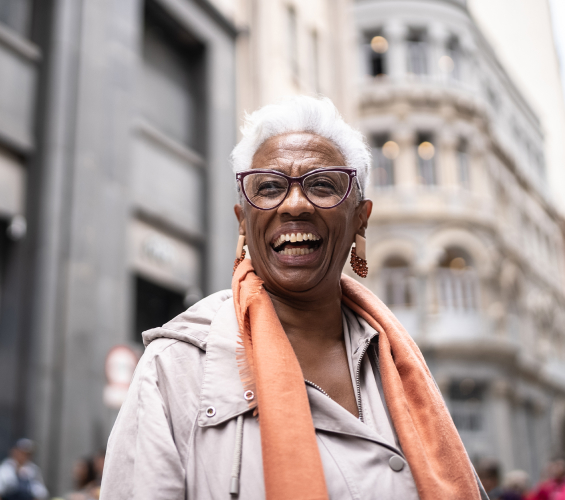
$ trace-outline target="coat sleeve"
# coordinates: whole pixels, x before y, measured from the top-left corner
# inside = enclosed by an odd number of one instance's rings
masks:
[[[156,356],[149,353],[153,349],[148,348],[138,365],[126,399],[121,409],[109,439],[101,490],[100,500],[185,500],[185,471],[171,431],[171,420],[167,406],[159,387],[159,373]]]

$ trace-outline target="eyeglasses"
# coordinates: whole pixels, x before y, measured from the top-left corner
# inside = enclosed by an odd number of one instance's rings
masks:
[[[269,210],[277,208],[286,198],[293,183],[300,185],[305,196],[314,206],[324,209],[334,208],[343,202],[350,193],[353,179],[357,179],[357,172],[356,168],[341,167],[318,168],[299,177],[292,177],[278,171],[253,169],[236,173],[236,180],[240,185],[246,200],[254,207],[261,210]]]

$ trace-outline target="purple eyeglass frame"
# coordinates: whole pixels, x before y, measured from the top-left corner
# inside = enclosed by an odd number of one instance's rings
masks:
[[[345,201],[351,192],[352,184],[352,180],[355,178],[359,184],[356,168],[344,167],[339,166],[337,167],[330,167],[318,168],[298,177],[289,176],[281,172],[273,170],[250,169],[236,173],[236,181],[239,182],[240,188],[249,204],[257,209],[266,211],[276,209],[284,202],[288,195],[293,184],[298,182],[306,199],[316,207],[322,209],[330,209],[338,206]],[[306,194],[303,183],[305,178],[321,172],[339,172],[347,174],[349,183],[347,190],[343,198],[335,205],[328,207],[323,207],[316,204],[311,201]],[[244,178],[249,175],[263,173],[276,175],[285,178],[289,184],[287,190],[281,201],[276,205],[270,208],[262,208],[255,205],[248,197],[243,185]]]

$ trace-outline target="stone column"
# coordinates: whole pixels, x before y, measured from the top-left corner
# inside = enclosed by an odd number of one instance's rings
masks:
[[[460,38],[461,50],[460,72],[462,84],[472,90],[479,90],[480,83],[479,82],[479,69],[477,65],[478,64],[476,55],[477,53],[477,48],[475,40],[471,34],[465,34]]]
[[[390,20],[385,26],[383,32],[385,37],[389,43],[389,49],[387,52],[387,70],[390,77],[393,81],[398,81],[403,80],[406,74],[407,61],[406,46],[407,27],[403,24],[396,20]]]
[[[494,381],[491,394],[490,403],[492,419],[492,423],[490,437],[495,440],[495,448],[498,452],[497,455],[502,467],[502,473],[507,472],[516,467],[513,447],[514,437],[512,432],[513,428],[512,422],[513,412],[511,398],[511,388],[506,380],[501,379]]]
[[[430,26],[428,35],[429,41],[428,64],[430,79],[439,82],[445,82],[449,78],[449,74],[442,72],[440,69],[439,61],[442,56],[447,55],[446,45],[449,34],[444,26],[440,24],[434,24]]]
[[[457,135],[453,132],[448,124],[445,128],[440,131],[437,136],[437,148],[436,152],[437,160],[437,182],[438,186],[445,187],[452,189],[456,189],[459,185],[458,172],[458,164],[457,151],[458,139]]]
[[[488,178],[487,169],[485,163],[487,158],[485,154],[487,146],[487,142],[482,135],[477,135],[470,139],[468,146],[469,148],[469,176],[470,190],[475,193],[484,197],[488,197],[492,200],[494,198],[490,196],[491,187]]]
[[[396,184],[399,189],[414,188],[417,184],[416,158],[415,153],[415,132],[407,127],[399,127],[392,132],[392,140],[398,144],[400,151],[394,163]]]

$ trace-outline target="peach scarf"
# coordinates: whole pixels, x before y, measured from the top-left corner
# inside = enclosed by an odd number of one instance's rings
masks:
[[[262,286],[262,281],[255,274],[250,260],[246,259],[238,267],[232,279],[233,298],[241,337],[238,359],[241,377],[245,387],[255,392],[258,406],[266,496],[267,500],[328,500],[328,495],[305,385],[298,360],[277,316],[269,296]],[[480,495],[472,466],[447,409],[418,347],[391,312],[374,294],[351,278],[343,275],[341,281],[344,303],[379,332],[379,363],[386,402],[403,451],[409,464],[421,500],[480,500]]]

